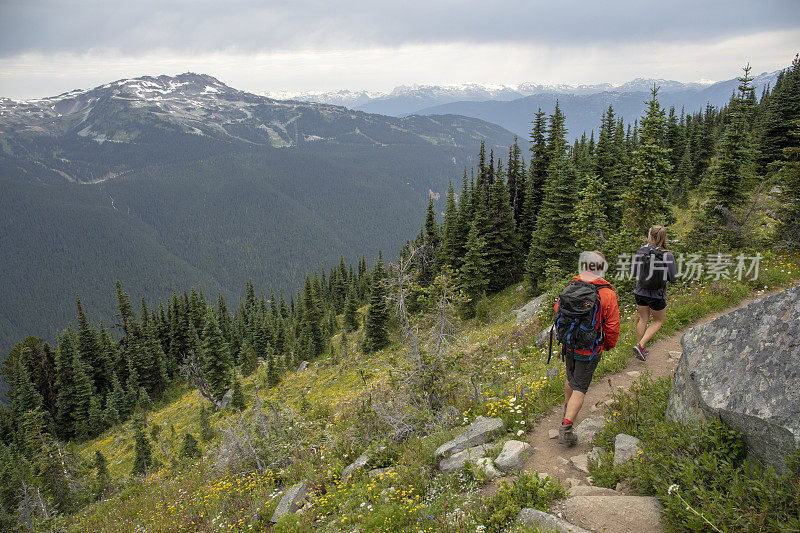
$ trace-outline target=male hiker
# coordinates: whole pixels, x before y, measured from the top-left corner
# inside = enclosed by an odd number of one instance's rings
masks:
[[[620,323],[617,296],[610,284],[602,278],[607,269],[607,263],[603,254],[598,251],[581,253],[579,264],[580,274],[574,277],[574,281],[564,289],[555,305],[556,316],[555,329],[562,346],[562,353],[566,367],[565,394],[565,411],[559,431],[558,442],[570,446],[576,443],[577,437],[573,432],[573,422],[581,408],[594,372],[601,357],[602,352],[615,347],[619,335]]]

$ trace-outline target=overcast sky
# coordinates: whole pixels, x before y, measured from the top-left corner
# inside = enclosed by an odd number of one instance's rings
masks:
[[[0,0],[0,96],[26,98],[54,95],[76,88],[87,88],[125,77],[193,72],[210,74],[234,87],[254,92],[348,89],[388,90],[400,84],[447,84],[477,82],[494,84],[539,83],[621,83],[637,77],[673,79],[683,81],[730,79],[749,61],[755,74],[788,66],[800,48],[800,0],[720,1],[689,0],[517,1],[473,2],[469,0],[394,0],[390,2],[351,0],[181,0],[48,0]]]

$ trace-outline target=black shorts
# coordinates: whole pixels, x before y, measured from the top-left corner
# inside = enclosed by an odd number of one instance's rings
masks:
[[[653,298],[640,295],[634,293],[635,300],[637,305],[649,307],[651,310],[658,311],[665,309],[666,305],[666,300],[664,299]]]
[[[572,389],[580,392],[586,394],[599,361],[601,357],[597,356],[589,361],[574,360],[571,352],[564,351],[567,381]]]

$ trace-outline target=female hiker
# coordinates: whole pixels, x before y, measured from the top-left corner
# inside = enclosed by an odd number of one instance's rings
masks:
[[[666,317],[666,282],[676,283],[677,270],[674,256],[671,252],[667,251],[666,230],[663,226],[652,226],[648,233],[648,243],[638,250],[634,259],[634,272],[637,282],[634,294],[639,316],[637,327],[637,344],[634,348],[635,356],[644,361],[649,353],[646,347],[648,343],[661,327]],[[652,324],[647,325],[652,316]]]

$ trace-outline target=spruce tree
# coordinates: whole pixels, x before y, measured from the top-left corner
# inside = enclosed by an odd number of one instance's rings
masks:
[[[520,278],[521,272],[519,266],[521,252],[518,244],[513,215],[513,209],[508,195],[508,191],[502,175],[500,166],[494,183],[490,186],[489,217],[487,229],[484,235],[486,246],[486,266],[491,274],[487,288],[492,291],[498,291]]]
[[[107,460],[103,454],[98,450],[96,450],[94,456],[94,461],[93,461],[96,472],[94,495],[94,499],[98,500],[103,498],[109,490],[111,483]]]
[[[448,187],[446,199],[446,204],[442,234],[441,244],[438,250],[437,261],[439,267],[446,266],[454,270],[457,262],[457,256],[459,252],[458,240],[459,236],[458,231],[458,212],[456,204],[452,182],[450,182]]]
[[[664,112],[657,99],[658,89],[655,85],[651,91],[651,100],[647,102],[647,113],[642,119],[637,149],[633,153],[632,172],[633,176],[631,184],[623,198],[624,211],[622,229],[625,236],[621,237],[625,247],[632,245],[645,234],[650,227],[657,224],[668,225],[675,219],[669,199],[669,174],[672,169],[669,160],[670,151],[665,145],[665,121]]]
[[[134,463],[132,468],[131,475],[147,475],[154,466],[152,455],[152,444],[148,436],[145,431],[145,423],[144,419],[141,415],[137,415],[133,424],[134,430],[135,452]]]
[[[778,223],[775,229],[775,239],[780,247],[795,251],[800,249],[800,147],[800,118],[794,122],[795,128],[790,134],[795,138],[795,145],[784,148],[785,161],[781,162],[776,176],[781,184],[781,206],[778,212]]]
[[[800,55],[797,55],[792,62],[791,67],[781,72],[775,84],[766,101],[763,116],[760,121],[760,130],[758,138],[758,146],[759,150],[757,172],[762,175],[774,172],[781,167],[770,164],[785,160],[785,149],[797,146],[797,140],[792,134],[796,127],[795,122],[800,119]]]
[[[241,365],[243,376],[249,376],[257,369],[258,361],[255,351],[249,341],[245,338],[241,344],[238,358]]]
[[[202,453],[199,444],[197,440],[191,433],[187,432],[184,437],[181,447],[180,454],[183,457],[191,459],[196,459],[201,457]]]
[[[554,260],[565,270],[570,268],[571,264],[576,258],[576,249],[569,231],[574,215],[574,209],[577,199],[577,186],[578,178],[576,170],[567,154],[565,120],[557,103],[554,113],[550,117],[549,137],[547,150],[549,161],[542,202],[532,236],[530,248],[526,262],[526,273],[532,287],[536,287],[545,269],[548,260]]]
[[[246,401],[245,396],[243,392],[241,384],[238,378],[234,376],[233,381],[231,403],[231,407],[237,410],[244,410],[246,407]]]
[[[705,206],[703,220],[696,228],[695,237],[702,241],[706,241],[710,235],[717,235],[722,241],[734,246],[742,244],[742,229],[733,212],[744,203],[746,198],[745,185],[752,155],[750,148],[749,121],[752,114],[751,98],[753,89],[750,85],[752,79],[749,75],[749,65],[744,68],[744,75],[739,78],[740,83],[737,94],[732,98],[728,109],[729,121],[725,127],[721,142],[717,151],[717,161],[710,173],[708,184],[711,196]]]
[[[358,329],[359,325],[358,316],[358,304],[355,286],[351,285],[348,290],[347,293],[344,306],[343,321],[343,331],[346,332],[352,331]]]
[[[605,213],[605,204],[606,194],[605,183],[591,173],[587,178],[585,187],[581,190],[575,210],[575,217],[571,226],[572,235],[578,248],[582,250],[603,250],[608,234],[607,219]]]
[[[323,314],[318,298],[319,290],[315,289],[310,277],[307,275],[305,280],[304,289],[302,297],[300,323],[300,337],[306,339],[305,344],[305,355],[310,360],[315,358],[323,352],[325,345],[325,337],[322,324]]]
[[[206,314],[202,345],[200,352],[200,364],[207,381],[215,395],[221,397],[230,388],[233,362],[228,346],[224,339],[212,309],[209,307]]]
[[[539,108],[535,116],[531,133],[531,158],[527,188],[524,201],[522,221],[519,226],[520,244],[522,256],[527,257],[530,248],[533,232],[542,202],[549,161],[546,139],[547,130],[545,113]]]
[[[467,318],[474,316],[477,303],[488,287],[490,274],[486,260],[487,250],[486,239],[479,233],[480,220],[474,220],[468,237],[464,261],[459,274],[459,285],[462,294],[465,298],[462,304],[462,314]]]
[[[364,338],[362,348],[365,353],[371,353],[384,348],[389,344],[388,332],[389,310],[386,299],[386,289],[384,283],[385,271],[380,253],[372,274],[373,282],[371,287],[370,302],[364,321]]]
[[[215,436],[215,432],[211,424],[209,414],[204,404],[201,407],[199,424],[200,428],[200,437],[202,441],[207,442],[212,440]]]

